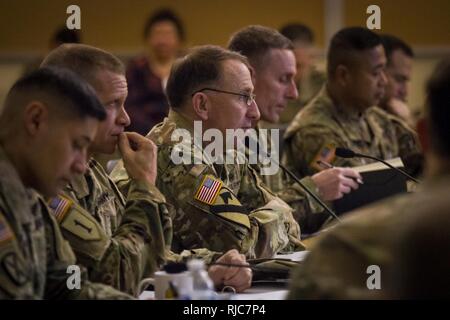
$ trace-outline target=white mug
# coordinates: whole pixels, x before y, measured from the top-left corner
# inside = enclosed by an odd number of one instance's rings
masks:
[[[147,278],[141,281],[141,286],[151,284],[154,286],[155,293],[155,297],[157,300],[174,299],[176,294],[181,295],[186,294],[190,294],[193,290],[193,280],[191,275],[189,271],[178,273],[168,273],[164,271],[156,271],[153,278]],[[178,291],[175,293],[172,291],[174,290]],[[170,282],[173,286],[171,288]]]

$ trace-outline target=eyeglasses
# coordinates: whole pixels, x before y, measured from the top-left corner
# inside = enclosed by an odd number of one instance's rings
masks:
[[[222,93],[239,96],[245,98],[245,103],[249,106],[254,102],[255,102],[256,95],[254,94],[249,94],[239,93],[221,90],[213,88],[204,88],[199,90],[198,90],[191,95],[192,96],[194,96],[196,93],[207,90],[217,92]]]

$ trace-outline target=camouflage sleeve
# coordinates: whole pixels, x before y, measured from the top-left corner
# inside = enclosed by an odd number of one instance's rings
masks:
[[[164,231],[164,238],[167,249],[170,249],[172,241],[173,233],[172,219],[169,213],[172,206],[165,201],[164,195],[160,192],[158,188],[153,188],[152,186],[153,193],[157,195],[159,206],[160,207],[162,228]],[[113,170],[109,176],[116,185],[122,194],[129,195],[130,193],[131,180],[128,175],[123,163],[123,160],[119,160]]]
[[[57,213],[57,217],[64,235],[71,245],[77,256],[79,262],[88,268],[90,280],[107,284],[130,294],[137,296],[139,283],[142,278],[150,276],[161,267],[165,260],[165,241],[166,233],[162,226],[162,221],[167,213],[164,198],[156,188],[141,182],[131,181],[125,208],[121,223],[115,231],[112,236],[108,236],[93,216],[71,200],[68,205],[67,213]]]
[[[299,184],[292,179],[288,178],[286,174],[279,168],[278,172],[272,175],[260,175],[261,178],[266,185],[273,192],[293,209],[293,214],[294,218],[299,224],[303,233],[303,231],[306,221],[309,216],[318,213],[323,212],[323,208],[307,193],[304,190]],[[299,180],[300,182],[310,190],[314,194],[319,197],[317,186],[309,176]],[[251,165],[257,172],[261,172],[259,165]]]
[[[368,270],[369,266],[379,266],[382,273],[380,280],[384,281],[383,275],[387,275],[389,256],[388,250],[380,245],[383,241],[382,234],[377,227],[367,226],[362,228],[354,226],[348,226],[336,232],[332,231],[324,236],[318,241],[302,264],[293,272],[288,299],[371,299],[376,298],[378,294],[382,294],[382,290],[370,290],[367,286],[368,280],[371,274]],[[385,288],[386,283],[382,283],[380,287]]]
[[[36,288],[39,287],[30,275],[33,271],[33,266],[28,263],[23,255],[15,232],[9,222],[6,218],[2,210],[0,210],[0,300],[9,299],[37,299],[41,298]]]
[[[392,243],[393,235],[398,233],[398,227],[404,223],[405,217],[404,213],[409,211],[408,207],[411,197],[404,195],[376,203],[348,214],[343,222],[334,227],[322,232],[317,241],[313,246],[310,253],[294,273],[292,277],[288,299],[369,299],[378,298],[383,294],[382,290],[388,287],[387,280],[392,258]],[[381,273],[380,282],[381,290],[369,290],[368,281],[372,273],[368,271],[371,266],[379,267]]]
[[[346,143],[340,139],[337,135],[327,128],[320,126],[305,127],[297,132],[287,141],[288,149],[286,153],[283,157],[283,161],[289,169],[293,169],[300,177],[310,176],[324,169],[316,161],[321,160],[340,167],[353,167],[361,164],[355,160],[336,157],[334,153],[335,148],[341,146],[346,146]]]
[[[421,174],[423,169],[424,157],[420,145],[416,132],[409,127],[403,120],[397,117],[390,115],[390,117],[395,128],[399,149],[399,155],[402,159],[405,165],[405,168],[408,173],[414,176],[417,176]]]
[[[43,212],[47,243],[47,259],[46,282],[44,297],[46,299],[133,299],[129,295],[104,284],[94,283],[87,280],[87,273],[85,268],[77,266],[75,256],[69,243],[63,237],[57,222],[48,212]],[[76,267],[72,275],[70,267]]]
[[[286,180],[286,187],[282,190],[275,194],[284,201],[293,209],[293,213],[294,219],[298,222],[301,228],[303,232],[303,223],[307,220],[308,216],[318,213],[323,212],[323,208],[309,195],[307,194],[299,184],[290,180]],[[320,198],[320,195],[318,193],[317,187],[311,178],[309,176],[300,180],[306,187],[318,197]]]
[[[267,251],[266,256],[274,255],[279,252],[288,252],[304,250],[304,247],[300,240],[300,228],[293,216],[292,209],[287,203],[270,191],[270,189],[265,185],[256,171],[250,165],[246,165],[242,175],[239,193],[239,198],[250,212],[250,216],[254,218],[258,223],[259,229],[258,241],[256,245],[257,252],[262,252]],[[284,244],[283,238],[286,234],[288,241]],[[276,249],[274,246],[277,242],[280,247]]]

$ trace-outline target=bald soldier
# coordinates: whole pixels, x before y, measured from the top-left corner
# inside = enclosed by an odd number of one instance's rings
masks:
[[[421,165],[421,158],[415,133],[400,119],[378,108],[370,108],[378,104],[383,96],[387,80],[385,73],[386,59],[380,37],[371,31],[364,28],[353,27],[341,30],[332,38],[328,54],[328,81],[319,94],[301,111],[297,115],[285,133],[286,151],[283,156],[284,163],[299,175],[314,174],[324,168],[317,161],[324,161],[336,166],[357,166],[373,161],[361,158],[342,159],[336,157],[334,153],[336,147],[349,148],[359,153],[366,154],[384,159],[390,159],[400,156],[405,164],[408,172],[417,174]]]
[[[225,137],[226,129],[249,129],[259,118],[259,112],[253,97],[253,86],[248,63],[245,57],[216,46],[203,46],[195,49],[188,55],[178,60],[173,67],[167,84],[167,93],[171,108],[168,118],[162,123],[154,127],[150,134],[158,144],[158,172],[157,185],[168,201],[175,206],[174,219],[174,239],[172,247],[175,251],[205,247],[217,251],[224,251],[234,248],[252,258],[272,257],[276,253],[288,250],[300,250],[304,248],[299,239],[300,235],[299,226],[293,219],[290,207],[266,188],[255,170],[248,165],[243,154],[236,152],[234,146],[217,155],[215,160],[202,151],[208,145],[207,141],[199,141],[195,137],[204,133],[194,131],[194,125],[201,125],[204,131],[211,129]],[[128,179],[123,168],[117,167],[113,172],[113,178],[122,186]],[[194,157],[183,163],[175,159],[180,150],[186,150]],[[187,135],[187,139],[172,139],[172,133]],[[232,162],[223,161],[227,155],[231,156]]]
[[[53,198],[50,204],[58,218],[63,234],[72,246],[79,260],[89,271],[90,279],[111,285],[121,290],[135,295],[139,295],[139,283],[144,278],[150,276],[167,261],[179,261],[194,257],[203,259],[210,262],[219,258],[218,262],[241,264],[245,264],[245,258],[233,250],[224,255],[204,249],[199,249],[194,252],[187,251],[178,256],[169,251],[172,238],[172,225],[166,206],[165,198],[155,186],[156,172],[156,147],[152,141],[134,133],[124,133],[124,128],[130,124],[130,120],[124,108],[124,102],[127,97],[127,84],[122,62],[110,53],[97,48],[85,45],[63,45],[52,51],[44,60],[42,66],[54,66],[71,69],[92,85],[106,111],[106,119],[100,123],[97,133],[89,149],[89,155],[113,154],[118,146],[130,178],[128,193],[122,194],[100,165],[91,157],[85,174],[76,176],[60,196]],[[209,271],[216,285],[230,285],[241,291],[249,287],[251,279],[251,270],[246,268],[237,269],[220,266],[212,266]],[[76,225],[67,222],[78,221]]]
[[[55,220],[40,195],[53,196],[77,174],[83,173],[86,168],[86,156],[87,148],[94,138],[99,120],[105,119],[105,112],[92,89],[74,74],[69,71],[45,68],[34,72],[16,82],[7,95],[0,121],[0,299],[35,299],[52,298],[65,299],[70,298],[93,299],[132,298],[107,286],[86,281],[86,271],[76,265],[76,260],[69,244],[65,241]],[[70,281],[69,277],[79,277],[80,287]]]
[[[228,45],[229,49],[240,53],[247,57],[252,67],[255,86],[256,103],[261,114],[261,119],[256,128],[264,127],[264,123],[268,123],[273,126],[277,124],[282,113],[288,102],[298,97],[296,86],[294,80],[296,75],[295,58],[291,41],[273,29],[262,26],[249,26],[240,30],[233,35]],[[312,233],[318,230],[315,213],[324,211],[322,207],[317,204],[315,200],[310,198],[298,184],[289,181],[281,168],[274,174],[260,176],[264,181],[278,196],[289,204],[294,210],[294,216],[299,223],[303,233]],[[302,177],[302,183],[323,200],[330,201],[338,199],[352,190],[358,188],[358,184],[352,178],[361,179],[360,175],[350,168],[327,169],[308,177]],[[261,164],[253,165],[257,171],[261,172]]]
[[[353,212],[339,225],[323,236],[300,267],[293,276],[289,298],[294,299],[344,299],[395,298],[419,299],[448,298],[450,283],[448,273],[450,262],[448,254],[450,247],[449,231],[450,227],[450,203],[448,195],[450,191],[450,132],[447,125],[450,120],[449,104],[450,98],[450,58],[438,65],[427,87],[426,119],[419,122],[418,130],[426,157],[426,180],[417,193],[398,196]]]

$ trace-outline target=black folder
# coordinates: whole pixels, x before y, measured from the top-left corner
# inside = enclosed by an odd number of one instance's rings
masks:
[[[407,191],[406,178],[401,174],[393,169],[388,167],[381,163],[375,163],[353,168],[359,172],[363,178],[364,184],[360,185],[358,189],[346,195],[340,199],[333,202],[334,209],[337,214],[341,214],[393,195]],[[403,169],[403,164],[399,158],[396,158],[389,161],[393,166]]]

